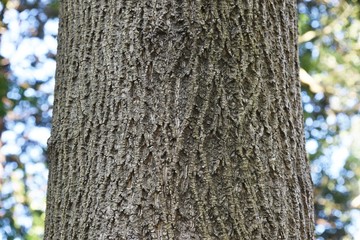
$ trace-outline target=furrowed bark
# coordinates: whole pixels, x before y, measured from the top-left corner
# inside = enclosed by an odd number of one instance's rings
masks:
[[[303,122],[298,74],[296,1],[269,0],[195,1],[162,0],[158,1],[132,1],[118,0],[96,1],[62,0],[52,136],[49,141],[49,181],[46,220],[45,239],[280,239],[313,239],[312,186],[304,147]]]

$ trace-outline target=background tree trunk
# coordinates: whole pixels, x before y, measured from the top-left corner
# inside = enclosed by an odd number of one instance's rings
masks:
[[[312,188],[304,147],[303,124],[298,73],[296,0],[180,1],[176,0],[142,1],[109,0],[105,1],[84,1],[62,0],[56,90],[52,135],[49,141],[49,180],[45,239],[274,239],[313,239],[313,225]]]

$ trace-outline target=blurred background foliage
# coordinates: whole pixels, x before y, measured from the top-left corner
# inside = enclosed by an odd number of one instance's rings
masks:
[[[0,57],[0,129],[1,133],[0,174],[0,239],[42,239],[44,219],[47,175],[48,175],[45,155],[47,139],[50,133],[51,109],[53,98],[54,74],[55,68],[56,40],[58,20],[58,1],[30,0],[1,0],[0,7],[0,32],[1,36]]]
[[[317,239],[360,239],[360,203],[359,190],[360,168],[360,104],[359,100],[360,92],[360,2],[355,0],[319,0],[315,1],[298,1],[299,21],[299,49],[301,66],[300,77],[302,84],[302,90],[305,122],[305,136],[307,141],[306,146],[311,163],[312,177],[315,187],[315,207]]]
[[[298,0],[299,20],[299,53],[301,65],[300,77],[302,84],[302,93],[305,121],[306,146],[311,165],[315,196],[316,233],[317,239],[356,239],[360,234],[360,194],[359,188],[360,172],[360,8],[360,0]],[[47,173],[46,154],[46,141],[50,133],[51,109],[53,98],[57,29],[58,23],[58,0],[0,0],[0,7],[0,129],[1,133],[0,172],[0,239],[43,239]]]

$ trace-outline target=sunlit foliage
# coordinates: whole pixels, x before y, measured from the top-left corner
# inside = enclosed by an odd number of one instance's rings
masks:
[[[43,229],[47,177],[48,173],[45,159],[46,140],[49,135],[55,64],[57,24],[57,1],[42,1],[38,0],[24,1],[1,1],[0,8],[1,55],[0,64],[0,116],[3,124],[0,125],[1,129],[0,185],[0,239],[42,239]]]
[[[349,233],[360,235],[358,224],[355,217],[360,215],[356,209],[360,206],[360,199],[357,203],[354,199],[358,194],[358,182],[360,175],[359,133],[360,119],[359,115],[360,71],[360,3],[356,1],[334,0],[320,0],[316,1],[299,1],[299,20],[300,34],[299,41],[300,45],[299,50],[302,69],[300,75],[303,85],[303,98],[308,156],[312,162],[312,175],[315,187],[316,232],[318,239],[351,239]]]

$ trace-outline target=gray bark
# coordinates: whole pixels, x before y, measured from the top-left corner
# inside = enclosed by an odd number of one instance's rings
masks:
[[[98,1],[62,0],[52,136],[49,141],[49,179],[45,234],[45,239],[283,239],[313,239],[313,219],[312,186],[304,148],[303,123],[298,74],[296,0],[276,0],[182,1],[174,0],[140,1],[110,0]]]

